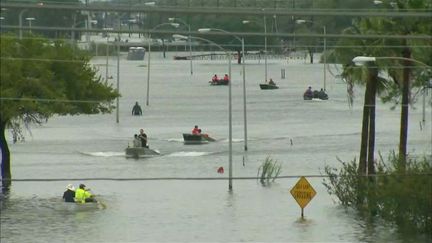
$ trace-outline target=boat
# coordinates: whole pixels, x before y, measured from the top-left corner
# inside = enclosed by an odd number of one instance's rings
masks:
[[[261,89],[264,90],[273,89],[277,89],[280,88],[276,85],[265,83],[263,84],[259,84]]]
[[[206,134],[199,134],[183,133],[184,144],[189,144],[187,145],[194,144],[208,144],[206,143],[217,141],[213,138],[212,138]]]
[[[106,205],[102,203],[97,202],[83,203],[63,202],[56,204],[55,208],[56,210],[67,211],[91,211],[95,210],[104,209],[106,208]]]
[[[128,52],[127,59],[128,60],[144,60],[145,53],[145,49],[142,47],[130,47]]]
[[[160,152],[156,150],[151,149],[146,147],[127,147],[125,150],[125,154],[127,158],[134,158],[151,157],[156,155],[160,155]]]
[[[218,79],[220,80],[210,81],[208,82],[212,85],[227,85],[229,84],[229,80]]]
[[[321,91],[315,90],[314,90],[312,94],[308,94],[306,91],[303,96],[304,100],[328,100],[329,98],[327,94],[322,90]]]

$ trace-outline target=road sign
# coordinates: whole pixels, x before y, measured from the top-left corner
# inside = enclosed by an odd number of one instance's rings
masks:
[[[311,185],[306,179],[306,178],[302,176],[296,184],[290,191],[292,195],[302,209],[302,212],[304,207],[309,203],[316,194],[316,192]]]

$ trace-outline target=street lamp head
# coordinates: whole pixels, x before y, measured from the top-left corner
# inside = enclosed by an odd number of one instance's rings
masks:
[[[167,19],[172,22],[173,20],[174,22],[175,18],[171,17]]]
[[[147,6],[155,6],[156,3],[154,2],[145,2],[144,5]]]
[[[188,37],[183,35],[177,34],[172,35],[173,38],[178,39],[188,39]]]
[[[294,22],[296,22],[296,24],[302,24],[307,22],[311,22],[312,21],[308,21],[303,19],[298,19]]]
[[[211,30],[211,28],[202,28],[198,29],[198,32],[205,33],[206,32],[210,32]]]
[[[367,62],[374,62],[376,61],[376,57],[359,56],[357,56],[353,58],[352,61],[355,65],[359,65],[359,66],[363,65]]]
[[[33,17],[28,17],[24,19],[27,19],[25,20],[32,21],[36,19]]]
[[[251,22],[248,20],[243,20],[242,23],[245,24],[249,24]]]
[[[170,25],[176,28],[178,28],[180,25],[181,24],[175,23],[171,23]]]

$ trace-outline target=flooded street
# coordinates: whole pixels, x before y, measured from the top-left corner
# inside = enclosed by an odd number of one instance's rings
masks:
[[[233,192],[228,192],[228,87],[208,85],[212,75],[222,76],[229,71],[225,60],[193,60],[194,75],[190,76],[189,61],[174,61],[172,55],[187,55],[183,53],[170,53],[165,60],[159,52],[152,54],[149,106],[145,106],[147,78],[147,58],[143,61],[127,61],[125,52],[121,57],[120,70],[120,122],[116,124],[116,110],[111,114],[54,117],[42,126],[32,126],[30,131],[26,131],[26,141],[12,144],[12,134],[7,134],[10,147],[13,182],[10,194],[1,200],[1,242],[74,242],[81,240],[88,242],[408,242],[431,241],[427,236],[413,236],[400,234],[395,228],[380,221],[367,222],[359,215],[338,205],[322,186],[324,165],[340,166],[337,157],[346,162],[359,156],[364,87],[355,87],[355,98],[353,108],[348,105],[345,83],[327,73],[328,101],[304,101],[302,95],[309,85],[318,90],[323,87],[323,64],[307,64],[302,60],[270,59],[268,65],[269,75],[280,87],[276,90],[260,90],[259,85],[264,79],[264,61],[246,60],[248,151],[244,151],[242,66],[232,63],[233,141],[233,175]],[[382,104],[379,100],[376,115],[376,153],[381,152],[385,158],[388,152],[399,149],[400,107],[391,110],[391,104]],[[426,107],[426,123],[422,125],[422,104],[419,100],[409,112],[408,155],[432,155],[432,113],[430,105]],[[66,206],[60,200],[68,183],[87,185],[107,207],[103,209],[78,209]],[[132,137],[142,127],[148,135],[150,148],[160,151],[160,156],[135,160],[125,158],[124,150],[128,145],[132,146]],[[300,208],[289,192],[301,175],[305,176],[318,193],[305,209],[305,219],[300,218]],[[282,164],[281,177],[270,186],[263,186],[255,179],[258,169],[268,156]],[[183,145],[182,133],[189,133],[195,124],[218,141],[203,145]],[[109,58],[110,81],[116,87],[116,57]],[[91,61],[99,69],[101,76],[105,76],[105,57],[97,57]],[[142,106],[143,117],[131,116],[131,110],[136,100]],[[217,174],[217,169],[223,165],[225,174]],[[281,80],[281,70],[285,70],[286,78]],[[337,73],[337,69],[331,64],[330,70]]]

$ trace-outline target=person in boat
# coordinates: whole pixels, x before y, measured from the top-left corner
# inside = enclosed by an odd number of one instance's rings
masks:
[[[214,83],[219,81],[218,78],[216,74],[214,74],[214,76],[212,78],[212,82]]]
[[[148,148],[147,140],[147,136],[143,129],[140,129],[140,135],[139,133],[138,137],[141,141],[141,147],[146,147]]]
[[[197,125],[195,125],[192,131],[192,134],[195,135],[199,135],[201,133],[201,129],[199,129]]]
[[[273,78],[270,78],[269,83],[269,85],[276,85],[276,83],[271,79]]]
[[[318,93],[318,98],[323,100],[327,100],[328,98],[328,96],[322,88],[321,89]]]
[[[305,99],[307,98],[312,99],[313,97],[313,93],[312,88],[310,85],[308,88],[304,93],[304,97]]]
[[[80,203],[96,202],[93,195],[90,193],[90,189],[86,188],[87,187],[83,184],[80,184],[78,189],[75,192],[75,202]]]
[[[132,115],[137,116],[143,115],[142,114],[142,110],[139,104],[138,103],[137,101],[133,107],[132,111]]]
[[[228,74],[225,74],[223,80],[228,82],[229,81],[229,77]]]
[[[75,202],[74,197],[75,199],[75,189],[73,185],[72,184],[68,184],[66,188],[66,190],[63,195],[63,198],[65,202]]]
[[[141,147],[142,145],[141,139],[139,138],[137,134],[134,134],[133,146],[136,147]]]
[[[198,129],[198,135],[202,135],[200,136],[207,138],[210,136],[207,134],[203,134],[201,129]]]

